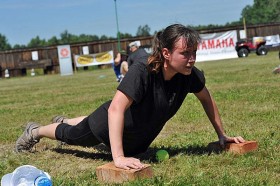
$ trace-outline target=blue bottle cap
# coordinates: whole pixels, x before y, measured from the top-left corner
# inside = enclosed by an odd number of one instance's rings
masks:
[[[38,176],[40,177],[36,178],[34,185],[35,183],[35,186],[52,186],[52,182],[48,177],[42,176]]]

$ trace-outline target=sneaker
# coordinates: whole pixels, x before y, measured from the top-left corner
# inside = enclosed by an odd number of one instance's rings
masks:
[[[124,77],[124,75],[120,75],[118,79],[118,82],[121,82]]]
[[[22,135],[17,139],[15,149],[16,152],[29,151],[31,151],[32,147],[37,143],[41,140],[40,139],[36,134],[32,134],[32,130],[35,129],[37,129],[41,126],[34,122],[29,122],[31,123],[28,123]]]
[[[54,123],[63,123],[64,120],[69,118],[66,117],[61,115],[56,115],[58,116],[54,116],[51,121]]]

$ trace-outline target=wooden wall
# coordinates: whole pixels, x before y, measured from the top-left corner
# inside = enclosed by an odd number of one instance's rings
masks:
[[[32,48],[28,49],[12,50],[0,52],[0,67],[1,65],[0,71],[2,71],[2,76],[3,78],[5,69],[9,69],[10,77],[26,75],[26,69],[32,68],[32,64],[35,62],[39,64],[49,60],[51,61],[51,68],[45,68],[45,74],[54,73],[59,73],[59,63],[57,50],[57,46],[50,46],[48,47]],[[113,50],[116,55],[118,48],[118,44],[117,40],[112,40],[110,41],[102,41],[94,42],[78,43],[70,45],[72,56],[80,54],[82,54],[82,46],[89,46],[89,53],[96,53]],[[125,50],[128,48],[129,43],[136,40],[140,40],[142,45],[151,45],[152,37],[142,37],[138,38],[134,38],[121,40],[121,48]],[[38,61],[33,61],[32,60],[32,51],[38,51]],[[33,68],[41,68],[41,66],[34,65]],[[24,64],[28,63],[25,68],[23,68]],[[71,61],[74,61],[73,56]]]

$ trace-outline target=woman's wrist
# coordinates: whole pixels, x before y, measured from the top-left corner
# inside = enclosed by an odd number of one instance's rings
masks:
[[[118,156],[113,156],[113,158],[114,160],[120,158],[120,157],[124,157],[124,155],[116,155]]]
[[[226,138],[227,137],[226,134],[222,133],[223,134],[218,134],[218,138],[220,139],[221,138]]]
[[[218,138],[226,136],[226,135],[225,131],[221,128],[222,129],[216,129],[216,131]]]

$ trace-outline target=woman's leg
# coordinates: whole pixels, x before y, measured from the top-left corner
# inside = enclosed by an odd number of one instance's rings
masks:
[[[62,123],[57,125],[55,124],[46,128],[42,128],[42,130],[40,130],[40,135],[43,136],[58,140],[64,142],[65,142],[70,145],[76,145],[90,147],[94,146],[100,143],[93,134],[90,128],[89,123],[89,117],[85,117],[82,121],[75,125],[70,125],[67,123]],[[73,124],[77,121],[81,119],[81,116],[80,118],[72,120],[72,123],[71,121],[69,122]],[[55,128],[55,130],[53,133],[53,128]]]
[[[70,125],[76,125],[82,121],[83,119],[87,117],[88,116],[82,116],[74,118],[68,118],[64,116],[60,115],[58,115],[52,118],[52,123],[66,123]]]
[[[39,142],[42,137],[47,137],[51,139],[56,139],[55,135],[55,131],[59,123],[56,123],[41,127],[38,123],[33,122],[29,122],[26,126],[26,127],[22,135],[17,139],[15,147],[15,151],[18,152],[26,151],[30,151],[35,144]]]
[[[76,125],[86,118],[88,116],[80,116],[80,117],[68,119],[66,117],[63,121],[63,123],[66,123],[70,125]]]
[[[45,126],[41,126],[34,122],[28,123],[24,132],[18,139],[16,143],[15,151],[17,152],[26,151],[30,151],[34,145],[40,141],[40,139],[44,137],[55,140],[59,140],[71,145],[90,146],[94,146],[100,143],[93,134],[90,129],[88,122],[88,118],[80,117],[78,118],[70,119],[70,123],[75,125],[71,125],[64,123],[53,123]],[[81,122],[77,124],[76,122],[82,120],[80,119],[85,118]]]
[[[47,126],[42,126],[37,129],[37,132],[36,129],[32,131],[32,133],[35,137],[36,136],[36,132],[39,138],[40,139],[44,137],[46,137],[50,139],[56,140],[55,132],[58,125],[60,125],[60,123],[52,123],[54,124],[45,125]]]

